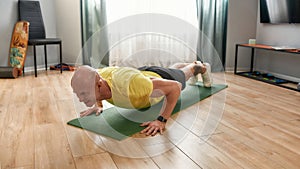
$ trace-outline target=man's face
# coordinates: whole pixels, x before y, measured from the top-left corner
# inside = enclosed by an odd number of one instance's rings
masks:
[[[96,102],[95,91],[95,87],[92,87],[92,85],[85,86],[80,84],[78,85],[74,85],[73,87],[73,91],[77,96],[79,99],[79,101],[85,103],[85,105],[89,107],[93,106]]]
[[[72,79],[71,83],[73,90],[73,91],[77,96],[79,99],[79,101],[85,103],[85,105],[89,107],[93,106],[96,102],[95,89],[96,83],[95,78],[97,73],[90,68],[86,67],[83,67],[76,71]]]

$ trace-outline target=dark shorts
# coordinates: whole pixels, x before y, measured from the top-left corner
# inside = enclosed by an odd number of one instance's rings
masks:
[[[182,90],[184,89],[186,85],[185,74],[181,70],[169,68],[165,68],[157,66],[144,66],[139,68],[138,69],[138,70],[145,71],[149,71],[154,72],[161,76],[163,79],[174,80],[180,82],[182,85]]]

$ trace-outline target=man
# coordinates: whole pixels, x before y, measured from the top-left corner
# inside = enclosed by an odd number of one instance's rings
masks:
[[[202,64],[201,62],[197,61],[193,63],[179,63],[174,65],[169,68],[164,68],[156,66],[145,66],[137,69],[126,67],[108,67],[97,70],[88,66],[81,66],[75,72],[71,81],[71,85],[80,102],[84,102],[87,107],[93,107],[81,113],[81,116],[85,116],[94,113],[98,116],[102,111],[102,100],[106,100],[118,107],[140,109],[149,107],[159,102],[165,97],[164,105],[157,119],[152,121],[142,123],[141,125],[146,127],[141,133],[154,136],[158,132],[162,133],[165,127],[167,121],[170,117],[179,97],[181,92],[185,87],[187,80],[196,78],[199,73],[202,75],[203,82],[205,87],[211,87],[212,81],[210,73],[210,65],[207,63]],[[193,80],[193,83],[198,80]]]

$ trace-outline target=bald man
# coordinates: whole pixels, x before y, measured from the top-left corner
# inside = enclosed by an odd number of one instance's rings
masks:
[[[81,116],[85,116],[94,113],[98,115],[103,111],[102,100],[105,100],[114,105],[122,108],[139,109],[146,108],[159,102],[165,97],[164,105],[158,117],[152,121],[145,122],[140,125],[147,127],[140,132],[154,137],[158,132],[162,134],[167,121],[170,117],[179,97],[181,92],[186,87],[186,81],[192,78],[196,78],[198,74],[202,74],[203,83],[205,87],[211,87],[212,81],[209,64],[197,61],[193,63],[179,63],[174,65],[169,68],[165,68],[156,66],[145,66],[137,69],[128,67],[107,67],[100,69],[95,69],[88,66],[82,66],[77,69],[74,74],[71,81],[71,85],[80,102],[84,102],[86,106],[91,107],[91,108],[81,113]]]

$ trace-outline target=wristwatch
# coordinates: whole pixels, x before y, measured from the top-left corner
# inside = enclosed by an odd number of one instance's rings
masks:
[[[167,118],[166,120],[163,116],[158,116],[157,119],[158,121],[166,123],[167,122]]]

